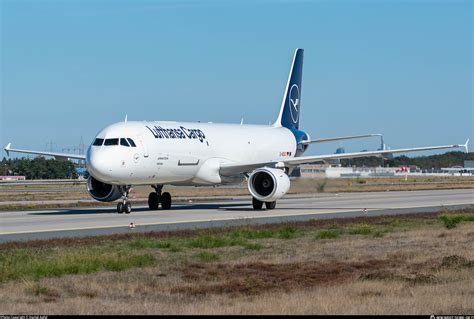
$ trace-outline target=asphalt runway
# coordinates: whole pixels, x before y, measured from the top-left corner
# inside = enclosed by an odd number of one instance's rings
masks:
[[[167,211],[159,210],[150,212],[145,205],[133,205],[133,212],[129,215],[116,213],[115,207],[98,207],[17,211],[0,211],[0,242],[51,238],[102,235],[135,232],[142,232],[239,225],[276,222],[363,216],[390,215],[419,212],[427,212],[470,207],[474,207],[474,189],[458,189],[452,190],[405,191],[326,194],[288,195],[278,201],[276,209],[256,211],[251,207],[251,197],[241,198],[231,201],[213,201],[193,203],[175,203],[172,209]],[[130,223],[134,223],[135,228],[129,228]]]

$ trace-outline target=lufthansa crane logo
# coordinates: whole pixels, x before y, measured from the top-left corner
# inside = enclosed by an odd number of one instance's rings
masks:
[[[299,97],[300,97],[299,89],[297,85],[298,84],[293,84],[290,89],[289,96],[289,104],[290,114],[293,121],[296,124],[298,120],[299,115],[299,111],[300,105],[299,106],[300,101]]]

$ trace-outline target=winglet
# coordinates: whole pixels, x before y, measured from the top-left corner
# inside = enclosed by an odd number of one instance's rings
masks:
[[[7,156],[9,156],[9,152],[11,147],[11,143],[7,143],[9,144],[4,148],[5,152],[6,150]]]
[[[470,138],[468,138],[464,145],[462,145],[464,148],[466,153],[469,153],[468,147],[469,139]]]

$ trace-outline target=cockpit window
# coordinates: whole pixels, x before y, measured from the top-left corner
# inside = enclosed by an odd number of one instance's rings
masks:
[[[105,146],[107,146],[118,145],[119,141],[119,139],[117,138],[113,138],[111,139],[106,139],[104,145]]]
[[[120,145],[128,147],[130,147],[129,144],[125,138],[120,138]]]
[[[96,138],[93,144],[95,146],[101,146],[103,144],[104,140],[105,139],[97,138]]]
[[[136,145],[132,139],[131,138],[127,138],[128,141],[132,147],[136,147]]]

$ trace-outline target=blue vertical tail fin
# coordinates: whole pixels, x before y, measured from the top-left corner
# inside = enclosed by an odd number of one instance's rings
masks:
[[[284,95],[280,111],[278,118],[274,124],[274,126],[282,126],[291,129],[299,130],[299,121],[300,115],[302,74],[303,66],[303,55],[304,49],[296,49]]]

